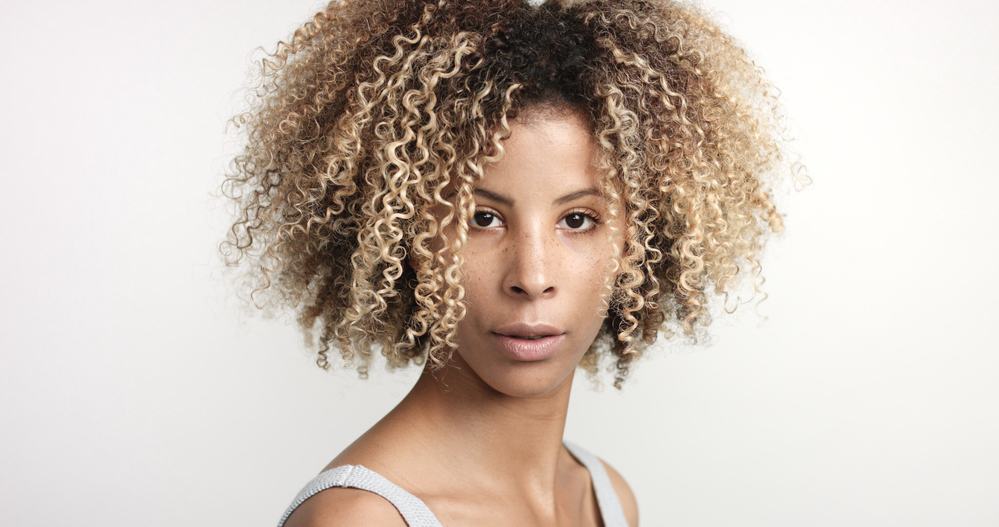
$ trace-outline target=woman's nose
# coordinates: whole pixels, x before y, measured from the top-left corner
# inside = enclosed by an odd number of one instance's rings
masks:
[[[510,294],[527,299],[546,298],[556,294],[556,270],[558,254],[557,242],[554,238],[554,233],[546,233],[543,228],[535,227],[515,233],[509,243],[507,250],[509,257],[507,261],[508,268],[505,280],[504,289]]]

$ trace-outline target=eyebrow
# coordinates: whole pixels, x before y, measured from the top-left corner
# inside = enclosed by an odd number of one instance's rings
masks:
[[[585,196],[591,195],[600,196],[600,192],[595,187],[591,187],[575,191],[553,200],[552,204],[557,205],[569,202]],[[480,188],[475,188],[473,194],[481,195],[488,198],[512,207],[514,204],[514,200],[510,198],[488,190]]]

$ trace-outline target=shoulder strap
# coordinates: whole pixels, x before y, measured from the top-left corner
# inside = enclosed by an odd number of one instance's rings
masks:
[[[603,522],[605,527],[629,527],[620,503],[619,498],[612,484],[604,466],[598,457],[576,444],[567,440],[562,441],[572,455],[588,469],[592,482]]]
[[[278,523],[278,527],[282,527],[295,509],[309,498],[321,491],[333,487],[351,487],[366,490],[380,495],[393,504],[410,527],[443,527],[439,521],[422,500],[411,494],[378,473],[361,465],[348,465],[339,466],[323,471],[314,478],[299,492]]]

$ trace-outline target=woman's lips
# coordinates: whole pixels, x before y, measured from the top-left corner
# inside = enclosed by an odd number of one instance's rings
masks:
[[[565,334],[553,335],[535,339],[513,337],[495,333],[492,334],[499,340],[500,346],[508,356],[519,361],[537,361],[546,359],[555,354],[559,346],[565,339]]]

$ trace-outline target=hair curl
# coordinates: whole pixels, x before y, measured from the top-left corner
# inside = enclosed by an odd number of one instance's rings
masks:
[[[348,0],[331,2],[263,58],[253,106],[230,121],[246,128],[247,141],[221,188],[236,204],[237,217],[219,248],[230,267],[249,255],[255,293],[270,293],[269,304],[293,307],[309,343],[315,342],[314,326],[320,324],[317,364],[327,370],[329,347],[336,345],[344,362],[366,378],[374,347],[380,348],[390,370],[431,359],[435,371],[446,364],[455,347],[455,328],[464,315],[460,246],[464,245],[473,208],[472,185],[503,152],[500,142],[509,134],[508,120],[529,109],[577,110],[589,120],[602,157],[602,190],[611,200],[611,219],[627,214],[626,246],[603,327],[580,364],[594,380],[601,355],[616,356],[614,386],[620,390],[633,362],[675,321],[690,338],[710,322],[707,287],[726,296],[744,264],[755,272],[754,297],[762,282],[758,257],[768,231],[784,230],[767,181],[783,158],[776,96],[759,66],[698,7],[667,0],[550,1],[538,7],[522,0]],[[428,242],[453,221],[459,231],[451,245],[432,252]],[[442,219],[430,212],[441,205],[449,212]]]

